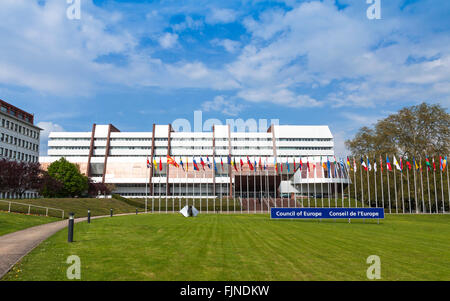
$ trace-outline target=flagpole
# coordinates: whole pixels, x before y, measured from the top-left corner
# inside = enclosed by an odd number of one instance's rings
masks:
[[[448,195],[449,211],[450,209],[450,186],[449,177],[449,173],[447,165],[448,164],[446,161],[447,172],[447,177],[448,191]],[[447,162],[447,159],[445,159],[446,160]]]
[[[445,213],[445,202],[444,198],[443,183],[442,173],[442,169],[441,167],[442,163],[440,160],[440,170],[441,186],[442,199],[443,213]]]
[[[435,167],[434,156],[433,158],[433,170],[434,186],[434,192],[435,200],[436,210],[436,214],[440,213],[439,212],[439,209],[438,205],[437,196],[436,179],[435,174]]]
[[[395,171],[397,167],[395,165],[393,170],[394,170],[393,174],[394,180],[394,190],[395,200],[396,210],[396,214],[398,214],[398,206],[397,193],[396,180],[396,176]],[[394,166],[396,162],[398,163],[395,158],[395,155],[394,158]]]
[[[361,192],[362,194],[361,199],[363,209],[364,207],[364,194],[363,179],[362,168],[363,170],[362,161],[361,164],[360,172],[361,180],[360,178],[361,182],[360,180],[361,184]]]
[[[256,215],[256,165],[255,163],[253,172],[254,186],[254,193],[253,197],[254,201],[254,212]],[[256,158],[255,161],[253,162],[256,162]]]
[[[335,187],[334,192],[335,204],[335,208],[337,208],[337,193],[338,195],[337,186],[337,174],[336,169],[338,168],[337,165],[336,158],[334,157],[335,162],[334,163],[334,189]]]
[[[387,178],[388,194],[389,207],[389,211],[390,215],[392,213],[391,206],[390,190],[389,177],[389,168],[387,165],[387,170],[386,174]],[[387,160],[386,161],[387,163]]]
[[[259,171],[260,187],[260,199],[261,209],[261,213],[263,213],[263,206],[264,202],[263,201],[263,193],[262,182],[262,178],[263,178],[261,174],[262,169],[261,168],[261,156],[260,159],[260,164],[259,168],[260,167]]]
[[[242,174],[241,170],[242,172],[242,167],[239,161],[240,166],[239,171],[240,177],[239,175],[240,183],[240,192],[241,208],[241,214],[243,213],[242,202]]]
[[[374,184],[375,200],[375,205],[377,209],[378,207],[377,190],[377,182],[376,178],[377,180],[376,173],[376,155],[374,158]]]
[[[179,177],[179,173],[177,170],[177,176],[179,183],[179,210],[181,210],[181,196],[182,184],[181,186],[182,181],[180,175]],[[182,159],[180,155],[180,162],[182,162]],[[184,167],[182,167],[183,169],[184,172]]]
[[[406,170],[407,170],[407,178],[408,194],[409,208],[409,212],[411,215],[412,211],[411,206],[410,189],[409,172],[409,165]],[[409,163],[409,157],[407,162]]]
[[[341,175],[340,179],[341,185],[341,189],[342,205],[342,209],[344,206],[344,196],[345,198],[344,193],[343,184],[343,180],[345,176],[345,172],[344,170],[345,166],[342,163],[342,157],[340,160],[341,168],[342,166],[341,171]]]
[[[310,207],[310,190],[309,187],[310,189],[309,185],[310,187],[309,182],[309,172],[310,168],[309,165],[309,161],[307,158],[307,185],[308,201],[308,207]]]
[[[150,170],[148,170],[148,173],[146,170],[146,178],[145,193],[146,197],[145,195],[145,213],[147,213],[148,194],[148,183],[150,175],[149,176]],[[147,165],[147,169],[149,169],[148,163]],[[147,158],[147,163],[148,161],[148,156]]]
[[[384,195],[383,178],[383,167],[382,158],[380,154],[380,172],[381,186],[382,202],[382,206],[384,210]]]
[[[414,168],[413,172],[414,178],[414,185],[415,193],[414,191],[415,197],[415,204],[416,214],[420,213],[418,211],[417,191],[416,180],[416,167],[415,156],[414,158],[414,163],[413,161]]]
[[[301,204],[302,208],[304,207],[303,200],[303,178],[302,174],[303,170],[302,165],[303,163],[300,156],[299,169],[300,167],[300,190],[301,194],[300,196],[301,200]]]
[[[159,185],[158,191],[159,189],[159,200],[158,202],[159,208],[158,212],[161,213],[161,173],[159,172],[158,180],[159,184],[158,187]],[[160,167],[161,165],[161,159],[160,161]]]
[[[314,160],[314,196],[315,208],[317,208],[317,201],[316,186],[316,163]]]
[[[420,171],[421,187],[422,203],[422,209],[423,213],[426,213],[426,210],[424,198],[423,183],[423,172],[421,162],[421,156],[420,159]]]
[[[429,176],[428,169],[429,171],[429,167],[428,165],[426,169],[427,181],[427,189],[428,193],[429,209],[429,214],[433,213],[432,212],[431,205],[431,198],[429,182]]]
[[[405,213],[405,206],[404,199],[403,182],[403,171],[402,167],[403,163],[402,158],[400,159],[402,163],[401,164],[401,171],[400,175],[401,185],[401,189],[402,205],[402,211],[404,215]]]
[[[321,157],[321,162],[322,174],[320,186],[321,188],[321,202],[322,208],[324,207],[323,194],[323,185],[324,175],[324,171],[322,159],[322,155]]]
[[[367,187],[368,193],[368,204],[370,208],[371,206],[370,189],[370,179],[369,168],[370,164],[368,159],[368,164],[366,172],[367,176],[367,180],[368,188]],[[370,168],[371,170],[371,167]]]
[[[327,188],[328,208],[332,207],[331,206],[331,177],[331,162],[328,167],[328,164],[327,167],[327,171],[328,175]],[[327,155],[327,165],[329,161],[328,156]]]
[[[353,156],[354,170],[354,185],[355,201],[355,205],[356,209],[358,207],[357,202],[357,189],[356,172],[356,162],[354,157]]]

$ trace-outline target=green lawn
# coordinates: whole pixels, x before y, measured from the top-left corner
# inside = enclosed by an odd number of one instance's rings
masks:
[[[61,220],[56,218],[51,217],[37,216],[29,215],[14,213],[0,212],[0,236],[9,233],[17,231],[38,225],[56,221]]]
[[[267,215],[201,215],[196,218],[185,218],[180,215],[148,214],[99,219],[89,224],[83,222],[75,226],[75,243],[67,243],[67,230],[61,231],[37,247],[5,276],[3,280],[66,280],[66,260],[69,255],[78,255],[81,260],[81,280],[288,280],[366,280],[367,257],[374,254],[381,257],[381,280],[450,280],[450,215],[390,215],[378,225],[375,221],[354,221],[350,224],[346,221],[312,221],[270,220]]]

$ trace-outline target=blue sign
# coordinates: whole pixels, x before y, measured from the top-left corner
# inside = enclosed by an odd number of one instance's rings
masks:
[[[277,208],[271,207],[271,219],[340,219],[384,219],[384,208]]]

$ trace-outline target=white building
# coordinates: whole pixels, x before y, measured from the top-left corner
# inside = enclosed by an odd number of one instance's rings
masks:
[[[153,125],[152,132],[121,132],[112,125],[93,125],[91,132],[50,132],[48,147],[48,156],[39,158],[44,167],[62,157],[79,165],[80,171],[97,182],[114,184],[116,193],[126,197],[165,196],[187,197],[198,196],[210,197],[217,196],[264,198],[273,198],[283,196],[302,196],[317,194],[326,194],[342,187],[333,183],[348,183],[346,173],[342,172],[330,176],[324,171],[321,162],[333,161],[334,151],[333,137],[328,126],[305,126],[273,125],[265,132],[232,132],[229,125],[214,126],[212,132],[175,132],[170,125]],[[167,154],[183,165],[178,168],[172,165],[167,165]],[[256,169],[251,170],[247,160],[256,165]],[[200,171],[195,171],[193,165],[195,159]],[[228,164],[229,157],[237,165]],[[150,168],[147,167],[147,158],[152,163]],[[304,166],[300,170],[300,158]],[[204,170],[200,160],[205,162]],[[155,169],[154,162],[158,163]]]
[[[27,162],[38,162],[39,154],[40,128],[34,125],[34,116],[0,99],[0,160],[3,159]],[[0,198],[13,198],[14,196],[7,193],[0,192]],[[24,197],[32,197],[36,196],[36,192],[26,192]]]

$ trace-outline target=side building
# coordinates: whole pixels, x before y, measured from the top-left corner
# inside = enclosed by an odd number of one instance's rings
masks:
[[[34,125],[34,116],[0,99],[0,159],[13,160],[27,162],[39,162],[39,154],[40,128]],[[4,193],[0,192],[0,198],[14,198],[17,197],[9,193]],[[28,198],[36,196],[36,192],[28,192],[23,196]]]
[[[40,158],[41,165],[45,167],[62,157],[79,165],[80,171],[95,181],[114,185],[114,192],[126,197],[164,196],[189,197],[193,196],[249,198],[276,198],[289,196],[304,197],[318,195],[329,195],[337,190],[342,189],[343,185],[329,185],[339,183],[348,184],[347,175],[344,168],[337,174],[333,175],[325,171],[322,162],[333,161],[334,153],[334,143],[332,134],[327,126],[272,125],[266,132],[232,132],[229,125],[215,125],[210,132],[177,132],[169,125],[154,125],[151,132],[122,132],[112,125],[93,125],[91,132],[50,132],[48,147],[48,156]],[[179,167],[167,163],[167,155],[175,159]],[[193,170],[195,162],[199,170]]]

